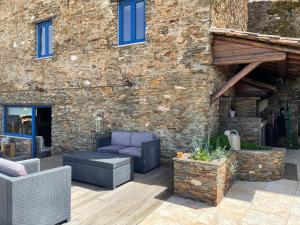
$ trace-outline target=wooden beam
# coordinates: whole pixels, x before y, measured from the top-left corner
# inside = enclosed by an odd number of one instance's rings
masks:
[[[211,96],[211,104],[213,103],[226,92],[229,90],[238,82],[261,64],[264,62],[254,62],[248,65],[237,74],[233,77],[221,88],[215,93]]]
[[[277,92],[277,90],[276,86],[275,86],[261,82],[246,78],[243,78],[242,81],[247,84],[253,87],[258,88],[262,90],[268,91]]]

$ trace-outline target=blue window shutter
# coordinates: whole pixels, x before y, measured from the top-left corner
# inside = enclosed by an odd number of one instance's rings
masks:
[[[52,30],[53,28],[52,21],[50,20],[38,24],[36,25],[37,41],[37,58],[42,58],[54,56],[53,55],[52,47],[53,43],[53,34]]]
[[[119,45],[123,45],[141,42],[144,42],[145,40],[146,18],[145,20],[145,0],[120,0],[119,3],[118,16],[119,14],[119,30],[118,28],[119,34],[118,36],[119,40]],[[127,14],[130,13],[130,15]]]

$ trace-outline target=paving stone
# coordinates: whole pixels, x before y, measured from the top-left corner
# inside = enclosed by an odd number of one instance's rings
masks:
[[[251,208],[246,214],[244,218],[241,222],[242,225],[274,225],[272,224],[281,225],[285,225],[287,221],[287,218],[282,218],[281,216],[277,216],[252,209]]]

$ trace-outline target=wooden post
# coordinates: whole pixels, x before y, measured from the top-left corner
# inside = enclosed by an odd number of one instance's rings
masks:
[[[226,92],[230,89],[243,78],[249,74],[252,71],[256,68],[262,63],[264,63],[261,61],[259,62],[254,62],[248,65],[237,74],[233,77],[221,88],[215,93],[212,95],[211,100],[211,104],[213,103],[219,98]]]

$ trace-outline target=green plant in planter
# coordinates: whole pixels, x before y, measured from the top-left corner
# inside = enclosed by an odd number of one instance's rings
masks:
[[[226,148],[220,145],[219,142],[217,142],[213,144],[211,143],[210,138],[194,138],[193,141],[193,151],[192,156],[191,158],[195,160],[206,161],[211,162],[209,161],[217,160],[228,157],[229,153],[226,149]]]
[[[214,137],[213,136],[210,140],[211,145],[216,147],[218,145],[223,147],[227,149],[228,151],[230,148],[230,144],[228,139],[226,135],[222,134],[219,135]],[[241,140],[241,149],[258,150],[271,150],[272,148],[270,147],[258,145],[254,143],[249,142],[244,140]]]

